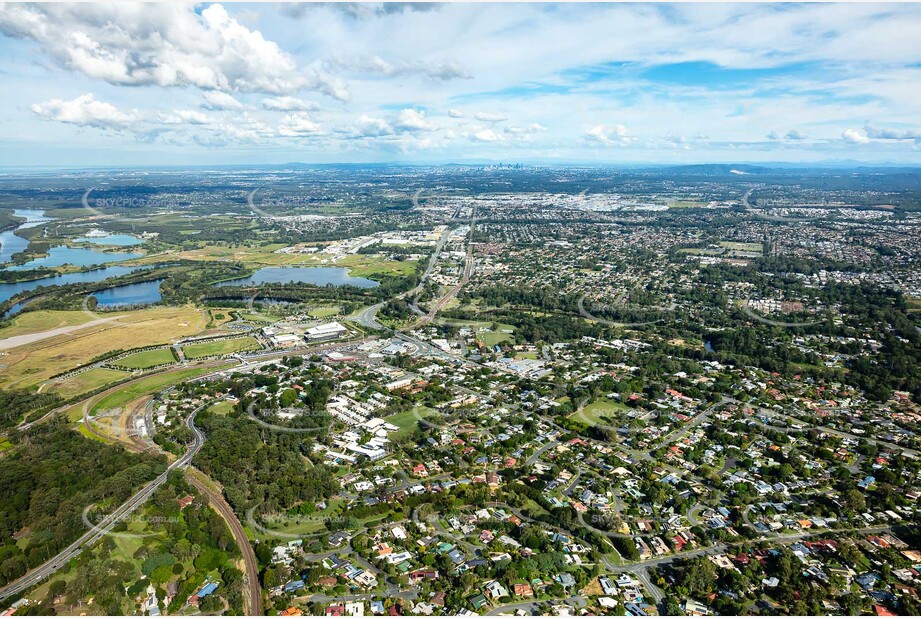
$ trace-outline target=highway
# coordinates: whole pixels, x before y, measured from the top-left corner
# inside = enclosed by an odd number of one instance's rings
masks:
[[[434,268],[438,258],[449,238],[463,229],[461,226],[453,230],[445,230],[437,242],[425,270],[421,276],[419,284],[413,288],[394,297],[394,299],[412,298],[419,294]],[[376,318],[376,314],[384,305],[386,301],[369,306],[357,314],[352,320],[364,327],[376,330],[381,330],[385,328]],[[468,254],[468,263],[465,267],[464,277],[469,280],[472,265],[472,260]],[[471,238],[473,230],[473,223],[471,220],[470,229]]]
[[[53,574],[68,564],[70,560],[80,555],[84,549],[90,547],[107,533],[124,518],[129,515],[148,500],[153,493],[166,481],[170,472],[187,466],[204,443],[205,435],[194,424],[194,417],[201,407],[191,413],[185,422],[193,434],[193,442],[184,455],[169,465],[165,471],[147,484],[132,497],[103,519],[101,523],[88,531],[54,557],[15,581],[0,589],[0,601],[26,590]]]

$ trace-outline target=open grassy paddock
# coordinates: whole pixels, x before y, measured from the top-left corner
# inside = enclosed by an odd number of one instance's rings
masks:
[[[170,348],[161,348],[136,353],[113,362],[115,365],[132,369],[144,369],[173,362],[176,361]]]
[[[0,376],[0,388],[27,388],[45,381],[53,376],[78,367],[107,352],[167,343],[179,338],[198,334],[204,329],[205,321],[200,311],[189,306],[177,307],[155,307],[138,311],[120,312],[112,316],[100,314],[103,318],[114,317],[119,319],[103,321],[95,321],[73,331],[44,339],[36,332],[36,341],[5,350]]]
[[[108,384],[114,383],[126,378],[129,374],[125,372],[106,368],[96,367],[60,381],[52,381],[48,387],[49,391],[56,393],[66,400],[81,394],[89,392]]]
[[[319,319],[332,317],[338,315],[341,311],[340,307],[326,306],[328,307],[319,307],[311,308],[308,313],[312,317],[314,317]]]
[[[574,419],[594,426],[611,424],[604,417],[612,419],[629,409],[626,405],[607,398],[603,398],[594,401],[587,405],[581,410],[576,412],[571,416]]]
[[[490,348],[504,342],[514,342],[514,338],[512,334],[514,331],[514,327],[510,325],[496,322],[497,323],[486,323],[490,326],[491,330],[478,332],[476,336],[478,341]]]
[[[418,406],[413,409],[398,413],[385,418],[386,421],[398,427],[398,431],[393,433],[394,437],[399,437],[411,434],[417,425],[419,418],[425,418],[436,414],[436,410],[423,406]]]
[[[25,312],[15,317],[10,325],[0,329],[0,338],[5,338],[35,333],[63,327],[85,324],[93,319],[91,315],[82,311],[41,310]]]
[[[192,359],[215,355],[220,355],[231,354],[236,352],[253,350],[262,348],[257,340],[252,337],[241,338],[212,341],[184,346],[183,352],[187,358]]]
[[[236,363],[228,363],[224,365],[205,367],[193,367],[163,372],[136,380],[102,397],[92,406],[91,411],[107,410],[123,407],[138,398],[155,393],[167,387],[213,371],[217,371],[224,367],[232,367]]]

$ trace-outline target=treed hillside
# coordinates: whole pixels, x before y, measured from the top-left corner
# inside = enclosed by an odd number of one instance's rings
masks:
[[[37,427],[19,438],[19,443],[0,462],[0,585],[11,581],[53,556],[86,531],[80,515],[86,507],[92,504],[103,506],[120,504],[129,498],[142,484],[154,478],[166,468],[165,458],[131,453],[122,448],[87,439],[67,427],[63,421],[53,421]],[[25,543],[16,544],[17,539],[25,539]]]
[[[302,502],[315,502],[331,496],[338,490],[338,484],[331,470],[326,465],[310,466],[302,456],[302,434],[265,431],[248,419],[230,416],[202,415],[195,420],[209,437],[195,459],[195,465],[223,485],[229,503],[241,515],[250,507],[258,507],[261,512],[276,512],[288,509]]]

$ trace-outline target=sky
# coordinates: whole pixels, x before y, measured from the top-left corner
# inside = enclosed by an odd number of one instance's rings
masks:
[[[113,2],[105,4],[0,4],[0,166],[207,165],[232,164],[406,162],[598,163],[813,162],[921,163],[921,4],[496,4],[378,3],[265,4],[223,3],[183,4]]]

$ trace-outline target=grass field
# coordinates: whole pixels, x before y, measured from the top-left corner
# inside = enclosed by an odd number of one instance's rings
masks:
[[[226,401],[220,401],[215,403],[208,408],[208,411],[215,414],[224,415],[232,411],[234,407],[230,402]]]
[[[104,368],[93,368],[60,382],[52,382],[48,389],[59,395],[65,400],[126,378],[129,374],[125,372]]]
[[[177,258],[211,261],[217,260],[238,261],[254,266],[340,266],[349,268],[351,276],[362,277],[377,274],[390,276],[410,274],[415,271],[417,262],[388,260],[372,255],[348,255],[334,261],[331,256],[323,254],[301,253],[275,253],[286,245],[274,243],[264,246],[238,247],[230,247],[217,244],[210,244],[201,248],[172,254],[171,259]],[[162,256],[152,261],[163,260]]]
[[[615,418],[617,414],[621,413],[629,409],[626,405],[605,398],[597,400],[587,405],[581,410],[573,414],[572,418],[579,421],[592,425],[608,424],[610,422],[601,417]]]
[[[157,392],[173,384],[179,383],[206,373],[219,370],[223,365],[216,367],[194,367],[173,371],[167,371],[134,381],[100,399],[93,405],[91,412],[122,407],[140,397]],[[227,363],[227,367],[233,366],[235,363]]]
[[[476,336],[478,340],[484,345],[491,348],[500,343],[507,342],[514,342],[514,338],[512,334],[514,331],[514,326],[497,322],[482,322],[473,324],[489,326],[491,330],[479,332]]]
[[[0,439],[0,452],[9,450],[13,448],[13,444],[5,436]]]
[[[0,339],[4,338],[35,333],[68,326],[73,326],[87,323],[93,319],[90,315],[81,311],[40,310],[21,314],[15,318],[10,326],[0,329]]]
[[[107,444],[113,443],[111,442],[113,441],[104,439],[90,431],[85,424],[81,422],[77,427],[77,431],[87,439],[93,440]]]
[[[251,337],[244,337],[235,339],[212,341],[185,346],[182,348],[184,353],[187,358],[192,359],[208,356],[229,354],[246,350],[252,350],[261,348],[259,342],[255,339]]]
[[[721,255],[725,252],[721,249],[711,248],[682,248],[677,251],[680,253],[684,253],[692,255]]]
[[[7,350],[0,371],[0,388],[25,388],[39,384],[54,375],[62,373],[79,366],[104,353],[116,350],[168,343],[177,338],[198,334],[203,331],[206,321],[199,310],[189,306],[179,307],[156,307],[116,314],[120,319],[96,324],[67,333],[34,342]]]
[[[326,521],[343,516],[342,509],[344,504],[342,500],[331,499],[327,503],[327,508],[307,515],[280,515],[275,517],[269,516],[257,522],[266,529],[287,534],[300,534],[307,535],[327,530]],[[274,538],[270,535],[266,535],[254,530],[253,534],[255,538],[270,540]]]
[[[240,314],[240,317],[245,320],[255,322],[274,323],[276,320],[270,317],[265,316],[257,313],[247,313],[243,314]]]
[[[759,243],[734,242],[728,241],[722,241],[718,244],[730,250],[752,252],[761,252],[763,249],[763,245]]]
[[[217,327],[233,319],[230,309],[215,308],[207,309],[208,313],[208,322],[207,327],[212,328]]]
[[[476,334],[478,342],[479,341],[484,345],[491,348],[492,347],[503,342],[509,342],[513,341],[512,336],[506,333],[491,331],[484,331]]]
[[[339,314],[342,308],[333,306],[329,306],[327,307],[319,307],[311,308],[308,312],[310,316],[317,318],[327,318],[332,317]]]
[[[162,349],[149,350],[130,355],[114,362],[116,365],[133,369],[143,369],[169,363],[176,361],[170,348],[160,348]]]
[[[408,260],[404,261],[382,260],[373,256],[361,255],[349,255],[338,261],[337,265],[344,266],[350,268],[350,275],[354,277],[367,277],[371,275],[400,276],[411,275],[416,269],[418,262]]]
[[[436,318],[436,322],[439,324],[443,324],[460,327],[479,328],[490,328],[493,322],[485,321],[465,320],[442,318]]]
[[[385,418],[386,421],[400,428],[392,436],[399,437],[406,435],[411,434],[417,425],[419,417],[424,418],[436,414],[436,410],[423,406],[418,406],[413,409],[398,413]]]
[[[695,201],[685,200],[680,200],[678,199],[672,200],[671,199],[666,201],[669,208],[700,208],[708,205],[708,203]]]

